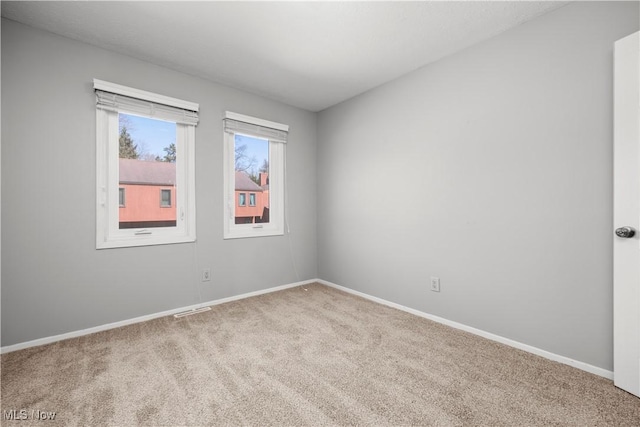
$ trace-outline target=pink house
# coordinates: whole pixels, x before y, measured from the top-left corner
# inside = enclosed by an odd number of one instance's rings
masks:
[[[131,159],[119,159],[119,228],[141,228],[175,226],[176,222],[176,163],[137,160]]]
[[[269,196],[268,173],[260,173],[259,176],[260,185],[254,182],[246,172],[236,171],[235,174],[235,224],[256,223],[262,223],[269,222]]]
[[[176,226],[176,168],[175,163],[151,161],[144,161],[132,159],[119,159],[119,225],[120,229],[129,228],[142,228]],[[236,171],[235,176],[235,224],[269,222],[269,182],[268,173],[259,173],[260,186],[254,182],[246,172]]]

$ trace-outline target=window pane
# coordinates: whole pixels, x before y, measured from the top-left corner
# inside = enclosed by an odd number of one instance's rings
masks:
[[[120,207],[124,207],[125,205],[125,192],[124,188],[119,188],[119,205]]]
[[[270,202],[269,191],[269,140],[235,134],[235,191],[238,202],[235,211],[235,224],[256,223],[268,223]],[[246,192],[250,192],[248,207],[246,201]]]
[[[175,207],[176,185],[176,123],[119,113],[119,185],[126,197],[126,206],[119,209],[119,229],[131,228],[176,227],[176,211]],[[160,194],[160,203],[157,202]]]
[[[162,189],[161,192],[161,206],[164,207],[170,207],[172,206],[171,199],[171,190],[166,189]]]

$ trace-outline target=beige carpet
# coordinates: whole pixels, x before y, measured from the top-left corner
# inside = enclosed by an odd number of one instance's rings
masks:
[[[169,317],[4,355],[1,363],[3,425],[151,426],[204,425],[267,425],[290,426],[306,425],[563,426],[640,426],[640,400],[614,387],[609,380],[353,296],[316,283],[305,290],[300,287],[216,306],[211,311],[179,319]],[[34,421],[37,411],[56,412],[55,421]],[[7,411],[15,409],[15,416],[27,416],[27,421],[6,421]]]

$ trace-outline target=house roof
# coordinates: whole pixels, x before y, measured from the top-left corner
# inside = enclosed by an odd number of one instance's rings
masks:
[[[250,179],[250,178],[246,172],[236,171],[235,174],[235,191],[245,191],[262,192],[263,188]]]
[[[122,184],[162,185],[169,186],[174,186],[176,181],[176,167],[175,163],[152,161],[145,161],[133,159],[121,159],[119,161],[119,172],[120,178],[119,182]]]
[[[147,161],[132,159],[121,159],[119,161],[119,172],[120,176],[119,183],[124,184],[157,185],[174,186],[176,179],[176,167],[175,163],[152,161]],[[244,191],[261,192],[265,190],[253,181],[246,172],[235,171],[235,190]]]

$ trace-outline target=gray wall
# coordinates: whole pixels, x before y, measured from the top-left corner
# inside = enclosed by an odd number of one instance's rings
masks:
[[[607,369],[612,368],[612,42],[638,29],[638,3],[574,3],[325,111],[317,115],[101,49],[2,20],[2,273],[2,346],[9,345],[193,304],[207,301],[316,277]],[[196,102],[201,104],[201,121],[197,129],[197,243],[96,251],[95,246],[95,113],[91,82],[93,77]],[[288,159],[291,242],[285,237],[223,241],[222,236],[222,114],[226,109],[291,125]],[[428,292],[429,275],[442,278],[442,293]],[[212,282],[199,282],[200,268],[212,267]]]
[[[316,115],[272,101],[21,25],[2,19],[2,342],[4,346],[91,327],[197,303],[201,292],[203,302],[317,277],[316,224]],[[199,103],[201,107],[200,122],[196,131],[197,243],[107,250],[95,250],[95,99],[92,89],[93,77]],[[287,124],[291,128],[288,154],[291,242],[285,237],[223,241],[222,135],[221,120],[225,109]],[[200,268],[212,268],[212,282],[200,282]]]
[[[574,3],[318,114],[318,266],[320,278],[612,371],[612,54],[614,41],[638,30],[638,3]],[[441,293],[429,292],[429,276],[441,277]]]

